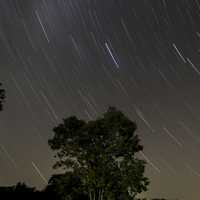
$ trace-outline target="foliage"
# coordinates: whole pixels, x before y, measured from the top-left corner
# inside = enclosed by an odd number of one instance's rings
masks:
[[[138,137],[135,133],[137,127],[136,124],[129,119],[120,111],[113,107],[110,107],[100,118],[88,122],[78,119],[74,116],[64,119],[63,122],[53,129],[54,133],[53,138],[49,140],[49,144],[52,150],[56,151],[57,162],[55,163],[54,168],[61,168],[65,170],[71,169],[73,173],[74,173],[80,177],[81,184],[86,188],[90,199],[97,199],[101,200],[106,199],[112,200],[113,199],[132,199],[139,193],[146,190],[149,183],[148,179],[144,176],[145,162],[135,157],[135,154],[143,149],[143,148]]]
[[[66,200],[72,200],[70,199],[77,200],[81,199],[83,200],[87,200],[88,198],[88,197],[81,184],[80,179],[80,178],[73,173],[71,172],[67,172],[64,174],[57,174],[52,176],[49,181],[48,185],[45,190],[48,193],[52,193],[55,197],[55,199]]]

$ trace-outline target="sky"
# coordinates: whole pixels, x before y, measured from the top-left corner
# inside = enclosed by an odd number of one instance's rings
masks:
[[[89,120],[94,119],[102,114],[110,105],[115,106],[137,123],[138,127],[137,131],[145,150],[139,155],[147,161],[146,175],[150,178],[151,183],[148,191],[143,195],[149,197],[159,197],[198,200],[200,195],[199,185],[200,181],[200,79],[200,0],[83,0],[0,0],[0,80],[3,84],[7,96],[4,109],[0,114],[0,185],[7,185],[14,184],[18,181],[23,181],[38,188],[43,188],[54,171],[52,167],[54,162],[53,153],[48,146],[47,142],[53,135],[52,129],[61,122],[63,118],[75,115],[82,119]]]

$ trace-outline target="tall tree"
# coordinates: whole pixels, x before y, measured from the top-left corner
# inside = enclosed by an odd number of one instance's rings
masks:
[[[88,122],[78,119],[74,116],[64,119],[63,122],[53,129],[54,133],[53,138],[49,140],[49,144],[52,150],[56,151],[57,162],[55,163],[54,168],[63,168],[65,171],[70,169],[80,177],[81,183],[87,189],[90,200],[102,200],[106,199],[110,200],[115,199],[115,200],[134,199],[137,194],[146,190],[149,183],[148,178],[144,177],[145,161],[136,158],[135,154],[138,152],[143,150],[143,148],[138,137],[135,133],[137,127],[136,124],[129,119],[120,111],[113,107],[110,107],[100,118]]]
[[[5,98],[5,90],[4,89],[0,89],[0,112],[2,110],[3,106],[3,102]],[[1,82],[0,84],[0,88],[2,86]]]

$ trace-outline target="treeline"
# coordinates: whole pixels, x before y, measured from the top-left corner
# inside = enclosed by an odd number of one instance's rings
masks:
[[[36,188],[32,187],[20,182],[13,186],[1,187],[0,188],[0,199],[8,199],[35,200],[84,200],[89,200],[89,198],[86,194],[81,194],[80,190],[79,192],[74,191],[72,192],[75,188],[71,189],[70,187],[77,187],[76,183],[72,181],[67,187],[61,189],[60,184],[59,185],[49,184],[42,190],[37,190]],[[55,175],[56,177],[57,178],[62,176],[64,177],[67,175]]]
[[[66,173],[68,174],[53,175],[48,186],[44,189],[40,191],[33,187],[30,187],[25,184],[20,182],[13,186],[7,187],[0,187],[0,198],[5,197],[8,199],[40,200],[89,200],[89,196],[88,196],[86,191],[82,193],[82,191],[75,190],[75,188],[79,188],[80,186],[80,182],[78,178],[77,177],[73,177],[73,173]],[[137,198],[134,200],[168,200],[164,198],[155,198],[151,199],[143,198]],[[58,184],[55,182],[62,179],[62,182]],[[67,179],[68,181],[65,180]]]

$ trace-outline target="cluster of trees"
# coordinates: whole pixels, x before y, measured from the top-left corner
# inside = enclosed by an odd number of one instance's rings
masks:
[[[64,174],[56,174],[51,177],[47,186],[43,191],[38,191],[34,188],[31,188],[22,183],[19,183],[15,186],[6,189],[1,187],[0,192],[8,192],[17,195],[27,194],[31,197],[38,198],[68,200],[131,200],[136,199],[137,194],[147,190],[149,182],[148,178],[144,176],[145,166],[145,161],[135,157],[138,152],[143,150],[143,146],[140,144],[140,140],[138,136],[135,132],[137,128],[136,124],[125,116],[122,112],[113,107],[109,107],[107,111],[100,117],[95,120],[87,121],[81,120],[74,116],[63,119],[63,122],[54,128],[54,136],[48,142],[51,149],[55,152],[56,162],[53,168],[59,168],[63,170]],[[0,91],[0,109],[5,98],[5,92],[2,88]]]

